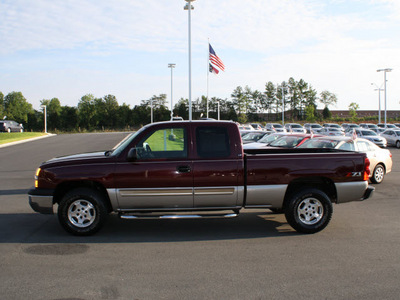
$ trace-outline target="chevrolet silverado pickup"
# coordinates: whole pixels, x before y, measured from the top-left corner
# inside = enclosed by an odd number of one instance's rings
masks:
[[[364,200],[372,195],[374,188],[368,185],[369,161],[365,154],[331,149],[291,149],[243,150],[239,129],[235,123],[226,121],[180,121],[153,123],[128,136],[110,151],[73,155],[51,159],[41,164],[35,175],[35,187],[29,191],[29,203],[33,210],[40,213],[52,214],[57,206],[58,219],[64,229],[73,235],[91,235],[101,228],[109,213],[116,213],[122,218],[128,219],[147,218],[168,218],[233,217],[238,215],[241,209],[267,209],[284,212],[287,222],[297,231],[303,233],[315,233],[327,227],[333,212],[332,204]]]

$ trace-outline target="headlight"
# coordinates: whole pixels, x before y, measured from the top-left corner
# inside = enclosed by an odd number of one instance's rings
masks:
[[[42,168],[38,168],[36,171],[35,175],[34,179],[35,177],[35,188],[38,188],[38,180],[41,169]]]

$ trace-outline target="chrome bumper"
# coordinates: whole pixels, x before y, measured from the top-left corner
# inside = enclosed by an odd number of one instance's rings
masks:
[[[54,213],[53,208],[53,191],[51,190],[45,190],[33,189],[29,191],[29,203],[32,209],[37,212],[44,214],[52,214]]]

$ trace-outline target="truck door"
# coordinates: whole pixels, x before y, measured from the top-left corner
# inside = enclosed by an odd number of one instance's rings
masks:
[[[123,161],[117,164],[116,169],[116,196],[119,203],[119,207],[123,210],[147,209],[151,210],[158,209],[181,209],[193,207],[193,168],[192,163],[188,158],[188,131],[185,125],[166,125],[163,127],[157,126],[142,138],[134,145],[130,145],[136,152],[137,158],[133,161]]]
[[[195,138],[195,143],[194,148],[195,154],[195,158],[193,162],[194,182],[194,208],[232,208],[238,206],[238,196],[243,190],[238,187],[238,180],[242,160],[234,153],[227,127],[221,126],[200,126],[195,128],[193,134]]]

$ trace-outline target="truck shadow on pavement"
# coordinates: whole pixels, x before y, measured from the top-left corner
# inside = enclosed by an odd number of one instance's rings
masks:
[[[64,231],[58,222],[57,215],[43,215],[34,213],[30,214],[0,214],[0,225],[3,229],[0,233],[0,243],[127,243],[159,243],[197,241],[228,240],[279,237],[290,235],[299,235],[287,224],[283,214],[275,214],[267,212],[246,212],[233,219],[190,219],[168,220],[123,220],[114,214],[110,215],[102,229],[93,236],[81,237],[71,235]]]

